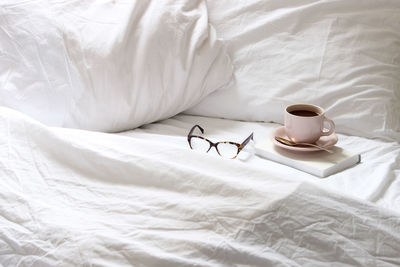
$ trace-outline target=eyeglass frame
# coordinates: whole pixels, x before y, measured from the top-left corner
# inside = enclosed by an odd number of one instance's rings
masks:
[[[235,159],[239,154],[244,147],[251,141],[249,140],[254,140],[253,135],[254,135],[253,131],[241,144],[235,142],[225,141],[217,142],[215,143],[204,137],[198,135],[194,135],[192,134],[196,128],[196,127],[200,130],[203,135],[204,133],[204,129],[200,126],[196,124],[192,127],[187,136],[187,138],[190,148],[193,149],[192,145],[191,144],[191,138],[194,137],[202,139],[206,141],[210,144],[210,146],[206,152],[207,154],[211,149],[214,146],[218,154],[222,157],[223,157],[220,153],[218,149],[218,144],[231,144],[237,146],[237,151],[236,155],[232,158],[230,159]]]

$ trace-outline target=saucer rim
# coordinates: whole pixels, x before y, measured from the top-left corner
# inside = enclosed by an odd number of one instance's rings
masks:
[[[282,126],[278,127],[271,132],[270,137],[275,145],[285,149],[295,151],[310,152],[319,151],[323,151],[323,149],[320,149],[316,147],[301,147],[289,146],[281,143],[276,140],[275,141],[276,132],[281,129],[283,129],[284,132],[285,130],[285,126]],[[336,141],[331,144],[327,146],[323,146],[323,148],[328,149],[334,146],[338,141],[337,135],[334,131],[332,134],[328,136],[323,136],[326,137],[331,137],[329,136],[335,137]],[[319,138],[317,142],[320,140]]]

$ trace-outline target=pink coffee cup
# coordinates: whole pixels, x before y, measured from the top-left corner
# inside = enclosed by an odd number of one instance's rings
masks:
[[[293,141],[299,143],[314,143],[319,140],[320,136],[326,136],[330,135],[334,132],[335,126],[333,121],[325,117],[325,111],[320,107],[314,105],[308,104],[295,104],[287,107],[285,111],[285,118],[284,123],[287,136]],[[329,129],[324,129],[325,121],[329,124]]]

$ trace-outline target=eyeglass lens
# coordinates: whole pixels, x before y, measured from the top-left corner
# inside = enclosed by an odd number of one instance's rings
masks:
[[[238,151],[238,147],[237,146],[233,144],[223,143],[218,143],[216,149],[217,147],[217,151],[222,157],[227,158],[233,158],[237,155]],[[196,137],[192,137],[190,140],[190,144],[192,149],[198,151],[203,152],[207,152],[211,149],[211,144],[207,141],[201,138]]]

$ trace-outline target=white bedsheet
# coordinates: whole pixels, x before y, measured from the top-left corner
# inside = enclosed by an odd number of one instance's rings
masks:
[[[325,178],[319,178],[295,169],[251,155],[255,153],[250,148],[246,149],[247,153],[239,154],[239,160],[246,163],[246,168],[252,168],[281,177],[314,183],[328,189],[343,193],[349,196],[366,200],[387,208],[400,211],[400,144],[396,142],[388,142],[341,134],[337,134],[339,138],[337,146],[354,151],[362,155],[362,163],[344,171]],[[193,125],[200,124],[205,130],[205,136],[215,141],[235,141],[241,143],[253,131],[256,143],[269,137],[272,130],[282,125],[271,123],[261,123],[237,121],[195,116],[179,115],[171,119],[148,125],[134,131],[122,133],[124,135],[149,139],[154,138],[183,149],[188,147],[186,139],[174,138],[170,136],[185,136]],[[220,161],[218,154],[212,148],[211,153]]]
[[[251,155],[251,148],[238,160],[224,160],[214,155],[198,153],[190,150],[186,142],[187,131],[196,122],[205,128],[207,136],[213,139],[229,139],[241,141],[253,130],[257,141],[264,137],[274,124],[249,123],[189,116],[180,116],[131,131],[118,134],[108,134],[68,129],[46,127],[17,112],[0,107],[0,263],[6,266],[93,266],[127,265],[144,266],[230,265],[245,264],[255,266],[286,265],[293,266],[302,265],[316,266],[325,264],[371,266],[400,264],[400,216],[394,209],[399,208],[399,145],[339,135],[339,144],[363,152],[363,163],[354,168],[325,179],[320,179]],[[353,198],[334,192],[330,189],[339,190]],[[361,199],[373,201],[376,205]]]

